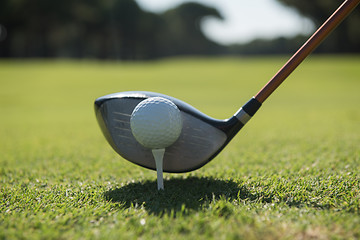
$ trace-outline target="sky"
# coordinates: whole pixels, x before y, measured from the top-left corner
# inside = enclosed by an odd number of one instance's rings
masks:
[[[223,16],[225,20],[220,20],[213,18],[208,18],[203,21],[202,28],[206,36],[219,43],[224,44],[245,43],[257,38],[261,38],[270,39],[282,36],[289,37],[299,34],[308,34],[314,32],[314,27],[310,20],[301,16],[293,9],[283,6],[275,0],[191,0],[208,6],[215,7]],[[142,9],[153,12],[160,13],[189,0],[136,0]]]

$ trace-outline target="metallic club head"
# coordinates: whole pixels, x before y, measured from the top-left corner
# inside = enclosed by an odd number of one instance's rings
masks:
[[[182,131],[177,141],[166,149],[163,162],[163,171],[175,173],[188,172],[200,168],[214,158],[227,144],[244,125],[255,113],[259,109],[261,105],[257,100],[253,98],[247,103],[233,116],[225,120],[220,120],[209,117],[188,104],[182,101],[172,97],[157,93],[141,91],[130,91],[111,94],[96,99],[95,104],[95,111],[98,122],[105,137],[114,150],[124,158],[131,162],[144,167],[155,170],[156,168],[151,150],[144,147],[134,138],[130,126],[130,117],[135,107],[143,100],[152,97],[162,97],[170,100],[177,106],[181,113],[183,124]]]

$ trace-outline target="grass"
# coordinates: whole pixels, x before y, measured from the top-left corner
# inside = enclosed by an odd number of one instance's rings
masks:
[[[156,173],[132,164],[120,158],[105,141],[97,125],[93,111],[93,99],[108,93],[131,90],[146,90],[164,93],[186,101],[207,114],[216,118],[227,118],[259,90],[282,65],[288,57],[248,58],[243,59],[229,58],[201,59],[197,58],[171,59],[153,62],[127,63],[87,61],[0,61],[0,239],[245,239],[360,239],[360,153],[359,68],[360,56],[317,56],[308,58],[267,101],[256,115],[233,140],[218,157],[199,170],[184,174],[165,174],[165,190],[158,192],[156,188]]]

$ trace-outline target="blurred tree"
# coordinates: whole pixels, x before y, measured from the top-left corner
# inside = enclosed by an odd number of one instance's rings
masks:
[[[161,14],[150,13],[142,10],[134,0],[31,0],[0,0],[0,57],[50,57],[120,59],[126,60],[149,59],[175,55],[191,54],[195,55],[210,54],[222,54],[227,52],[228,48],[207,39],[201,29],[201,22],[208,17],[222,18],[221,14],[215,9],[198,3],[187,2]],[[358,27],[360,19],[359,8],[320,46],[320,51],[343,52],[360,52],[360,28]],[[301,1],[289,0],[277,0],[282,3],[295,8],[302,14],[310,18],[318,25],[329,16],[342,0],[305,0]],[[273,41],[258,40],[243,46],[230,46],[230,52],[239,53],[260,53],[260,48],[266,53],[283,53],[291,49],[299,38],[295,38],[292,40],[280,38]]]
[[[344,20],[334,32],[325,40],[323,44],[319,46],[318,51],[321,52],[360,52],[360,9],[358,8],[353,11],[353,13],[348,18]],[[300,1],[294,0],[277,0],[281,3],[290,7],[294,8],[301,14],[306,17],[310,18],[315,24],[318,27],[339,7],[343,0],[304,0]]]
[[[57,27],[53,40],[56,41],[56,47],[58,50],[57,55],[63,57],[86,58],[84,57],[101,58],[103,48],[99,47],[104,45],[105,31],[105,26],[107,22],[105,18],[106,14],[106,1],[102,2],[97,0],[78,0],[72,1],[70,0],[66,7],[67,7],[68,11],[66,15],[67,21],[62,23],[64,24]]]
[[[244,44],[234,44],[229,46],[229,51],[231,54],[246,55],[254,55],[287,54],[291,54],[295,53],[298,49],[307,39],[307,36],[299,35],[291,38],[287,38],[281,37],[269,40],[267,39],[256,39],[248,43]]]
[[[117,54],[113,57],[124,59],[130,59],[134,60],[139,59],[146,59],[159,57],[161,52],[161,44],[160,46],[161,36],[165,30],[164,20],[159,15],[141,10],[137,3],[133,0],[116,0],[112,6],[108,11],[108,16],[110,16],[110,25],[111,30],[109,34],[112,38],[112,49],[115,49]]]
[[[163,17],[167,24],[168,33],[166,45],[164,47],[165,55],[190,54],[212,54],[224,52],[224,48],[218,44],[209,40],[203,33],[201,29],[201,22],[206,17],[214,17],[219,19],[223,19],[220,13],[215,8],[209,7],[196,3],[188,2],[181,5],[162,14]]]
[[[133,60],[154,58],[176,54],[204,54],[219,51],[219,45],[208,40],[203,34],[200,28],[200,21],[207,16],[221,17],[217,10],[194,3],[186,3],[161,15],[143,11],[134,0],[56,0],[52,1],[44,0],[0,0],[0,7],[0,56],[5,57],[69,57],[82,58],[87,57],[96,58],[129,59]]]

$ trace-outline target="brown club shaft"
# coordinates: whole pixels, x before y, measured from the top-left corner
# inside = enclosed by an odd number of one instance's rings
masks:
[[[327,20],[303,45],[288,61],[273,77],[257,94],[254,98],[262,104],[272,93],[296,68],[326,37],[345,19],[347,15],[351,13],[355,7],[359,4],[360,0],[345,0],[343,3]]]

